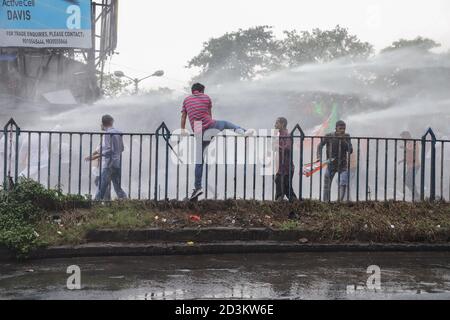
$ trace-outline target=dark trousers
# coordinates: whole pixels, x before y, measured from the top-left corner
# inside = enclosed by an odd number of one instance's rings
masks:
[[[414,168],[410,167],[411,168],[407,168],[406,173],[405,180],[405,184],[411,193],[411,195],[414,191],[414,198],[415,200],[419,200],[420,195],[418,191],[417,190],[418,184],[414,182],[418,177],[419,175],[419,167]]]
[[[328,167],[325,173],[324,177],[323,196],[323,200],[326,201],[330,201],[331,197],[331,194],[332,182],[335,176],[336,175],[340,176],[340,180],[338,182],[339,191],[340,195],[340,199],[339,200],[343,201],[345,198],[345,194],[347,190],[348,186],[348,182],[349,178],[347,170],[344,170],[339,173],[336,168],[332,168]]]
[[[111,199],[111,182],[110,182],[107,187],[106,190],[104,197],[102,200],[110,201]],[[94,180],[94,183],[97,188],[99,188],[100,182],[100,177],[98,176],[96,176]]]
[[[285,195],[290,201],[297,199],[293,189],[292,184],[293,175],[288,175],[276,174],[275,182],[276,186],[276,194],[275,199],[278,200],[279,198],[283,199]]]
[[[111,182],[112,182],[115,191],[119,199],[126,199],[127,195],[126,194],[121,187],[121,168],[110,167],[112,168],[106,168],[102,169],[102,175],[100,180],[100,184],[95,197],[95,200],[104,200],[108,187],[110,188]]]

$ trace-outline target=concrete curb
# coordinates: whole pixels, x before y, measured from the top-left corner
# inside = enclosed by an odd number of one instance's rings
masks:
[[[323,239],[323,233],[316,230],[278,230],[259,228],[213,227],[215,228],[187,228],[170,230],[154,228],[146,229],[115,230],[111,229],[99,230],[93,230],[86,235],[87,243],[74,246],[66,245],[39,249],[31,253],[29,258],[34,259],[83,257],[102,256],[140,256],[173,255],[217,254],[232,253],[272,253],[295,252],[341,252],[406,251],[450,251],[450,230],[442,230],[434,235],[432,241],[427,241],[427,236],[420,234],[407,234],[397,233],[389,243],[377,241],[377,235],[362,231],[350,239],[335,242]],[[0,261],[15,258],[9,250],[0,247]],[[301,238],[306,238],[307,243],[299,242]],[[194,245],[189,245],[190,241]]]
[[[450,252],[450,243],[440,244],[433,244],[413,243],[405,244],[391,243],[387,244],[373,243],[317,244],[302,244],[290,242],[256,241],[232,241],[226,242],[189,244],[183,243],[90,243],[74,246],[65,246],[51,247],[34,251],[29,258],[34,259],[65,258],[109,256],[146,256],[179,255],[219,254],[267,253],[308,252]],[[0,260],[9,260],[13,258],[10,253],[6,255],[0,253]]]
[[[326,241],[330,242],[330,238],[328,241],[321,230],[277,230],[265,228],[249,228],[223,227],[211,227],[209,228],[187,228],[170,230],[157,228],[119,230],[115,229],[110,229],[94,230],[87,233],[86,238],[88,242],[186,242],[188,241],[201,242],[250,241],[277,241],[282,242],[286,241],[295,242],[302,238],[305,238],[312,242],[322,243]],[[423,243],[427,242],[429,236],[425,234],[393,231],[390,241],[401,243],[405,242],[414,243]],[[350,238],[341,240],[347,242],[384,242],[379,240],[379,234],[361,230]],[[435,233],[432,242],[439,243],[443,243],[450,242],[450,230],[443,229]]]

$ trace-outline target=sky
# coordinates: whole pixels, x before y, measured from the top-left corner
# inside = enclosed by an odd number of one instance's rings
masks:
[[[131,77],[144,77],[160,69],[165,70],[165,76],[161,78],[150,78],[141,82],[141,87],[148,88],[169,87],[180,91],[188,84],[189,80],[198,71],[185,68],[189,60],[200,52],[204,42],[211,38],[221,36],[225,33],[260,25],[273,26],[276,36],[282,36],[283,30],[310,30],[314,28],[331,29],[338,24],[349,29],[350,33],[355,34],[363,41],[371,42],[378,51],[401,38],[412,39],[420,35],[431,38],[442,44],[442,50],[450,50],[450,0],[317,0],[312,1],[296,0],[198,0],[194,1],[178,0],[153,1],[143,0],[119,1],[119,29],[117,53],[106,65],[106,71],[121,70]]]

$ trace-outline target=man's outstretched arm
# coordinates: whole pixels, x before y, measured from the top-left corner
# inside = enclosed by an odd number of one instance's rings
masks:
[[[322,157],[322,151],[325,144],[326,146],[326,138],[321,138],[321,141],[317,147],[317,158],[319,161]]]
[[[186,123],[187,113],[183,111],[182,113],[181,120],[181,129],[184,130],[185,130]]]
[[[353,147],[350,136],[347,141],[348,147],[348,153],[351,154],[352,154],[354,150],[353,151]]]

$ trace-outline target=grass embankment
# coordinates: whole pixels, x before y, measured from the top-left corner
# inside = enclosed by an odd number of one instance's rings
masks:
[[[114,202],[106,205],[92,204],[87,197],[66,195],[54,190],[46,190],[39,184],[30,180],[22,179],[11,192],[0,191],[0,244],[13,250],[20,255],[25,255],[35,248],[43,246],[69,244],[78,244],[86,242],[86,235],[90,230],[109,229],[132,229],[155,228],[170,229],[218,227],[254,228],[261,227],[279,230],[299,230],[312,231],[319,235],[314,241],[323,242],[334,242],[357,241],[362,233],[370,234],[371,241],[384,242],[400,242],[413,238],[418,241],[431,242],[442,241],[442,233],[450,234],[450,204],[441,202],[429,203],[374,202],[364,203],[323,203],[315,201],[305,201],[292,203],[282,202],[232,201],[201,201],[197,203],[171,201],[158,203],[134,201]]]
[[[450,203],[424,203],[420,204],[394,203],[327,204],[309,201],[293,203],[238,201],[201,201],[197,204],[178,202],[157,203],[147,202],[134,202],[112,203],[108,206],[94,206],[89,209],[79,209],[61,212],[60,223],[53,223],[49,220],[43,220],[37,227],[43,238],[50,244],[77,244],[85,242],[85,236],[88,231],[102,229],[131,229],[150,228],[173,229],[188,228],[225,227],[253,228],[262,227],[283,230],[298,230],[313,231],[321,236],[314,241],[357,241],[362,232],[369,234],[372,240],[382,242],[402,242],[407,238],[427,242],[435,242],[439,233],[446,232],[450,235]],[[200,217],[199,221],[192,216]]]

